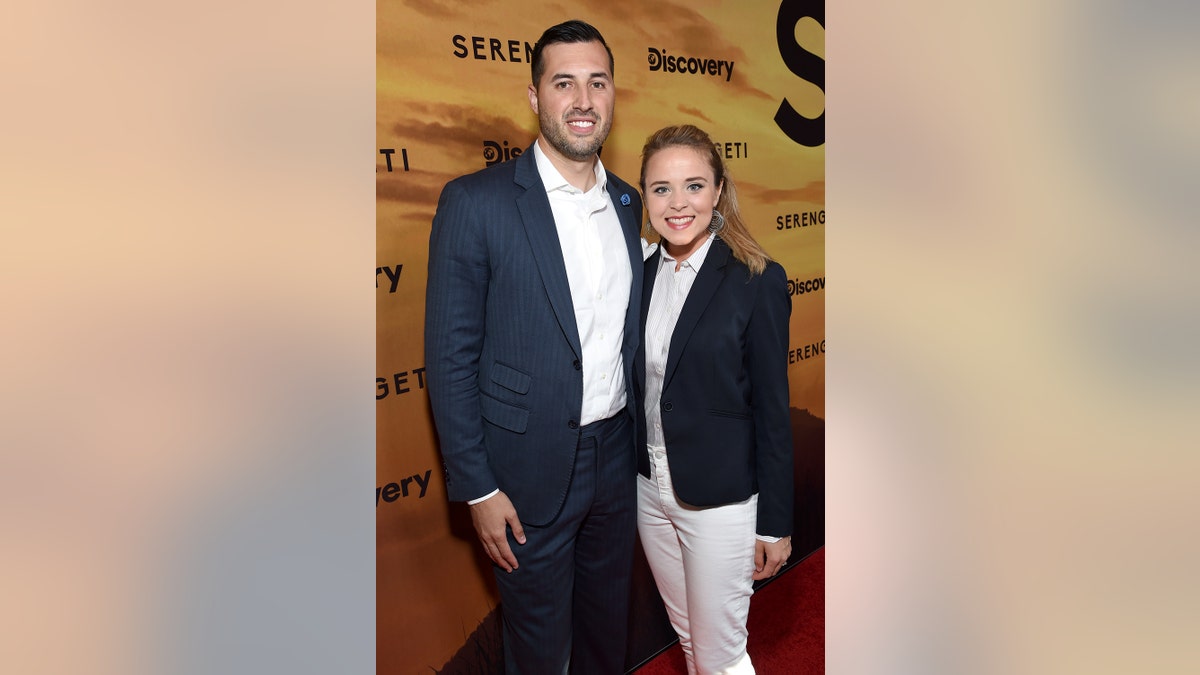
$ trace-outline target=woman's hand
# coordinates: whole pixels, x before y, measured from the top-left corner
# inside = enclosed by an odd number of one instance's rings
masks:
[[[773,543],[756,540],[755,547],[755,572],[751,578],[756,581],[772,577],[777,574],[786,562],[791,552],[791,540],[790,536]]]

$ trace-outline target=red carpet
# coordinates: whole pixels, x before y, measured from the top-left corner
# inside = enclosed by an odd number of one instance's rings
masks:
[[[756,591],[752,597],[748,625],[749,635],[747,648],[758,675],[804,675],[824,673],[824,546]],[[676,644],[636,671],[636,675],[686,675],[686,666],[680,646]]]

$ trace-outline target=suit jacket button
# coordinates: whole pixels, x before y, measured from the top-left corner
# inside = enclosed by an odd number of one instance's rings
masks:
[[[673,410],[673,405],[671,402],[667,402],[663,405],[663,409],[668,412]]]
[[[574,369],[579,370],[581,370],[581,365],[580,361],[577,359],[575,360],[574,360],[572,366],[573,364]]]
[[[577,429],[579,425],[578,426],[578,422],[574,420],[570,420],[568,423],[568,427],[571,429]]]

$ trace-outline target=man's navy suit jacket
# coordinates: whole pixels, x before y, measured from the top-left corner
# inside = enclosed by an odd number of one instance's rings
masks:
[[[536,526],[548,524],[559,513],[570,483],[579,436],[583,385],[580,341],[565,266],[553,216],[532,147],[515,159],[451,181],[441,194],[430,237],[425,333],[426,379],[445,468],[448,497],[455,502],[481,497],[499,488],[510,498],[522,522]],[[607,189],[625,237],[633,277],[622,347],[628,411],[633,421],[632,363],[640,337],[638,318],[642,293],[643,257],[639,233],[642,210],[640,195],[629,185],[607,172]]]

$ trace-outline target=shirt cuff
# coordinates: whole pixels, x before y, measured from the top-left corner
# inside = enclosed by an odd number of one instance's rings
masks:
[[[782,537],[776,537],[756,534],[757,540],[767,543],[776,543],[782,539]]]
[[[498,488],[490,493],[481,497],[466,502],[470,505],[474,505],[482,502],[494,496],[500,492]]]

